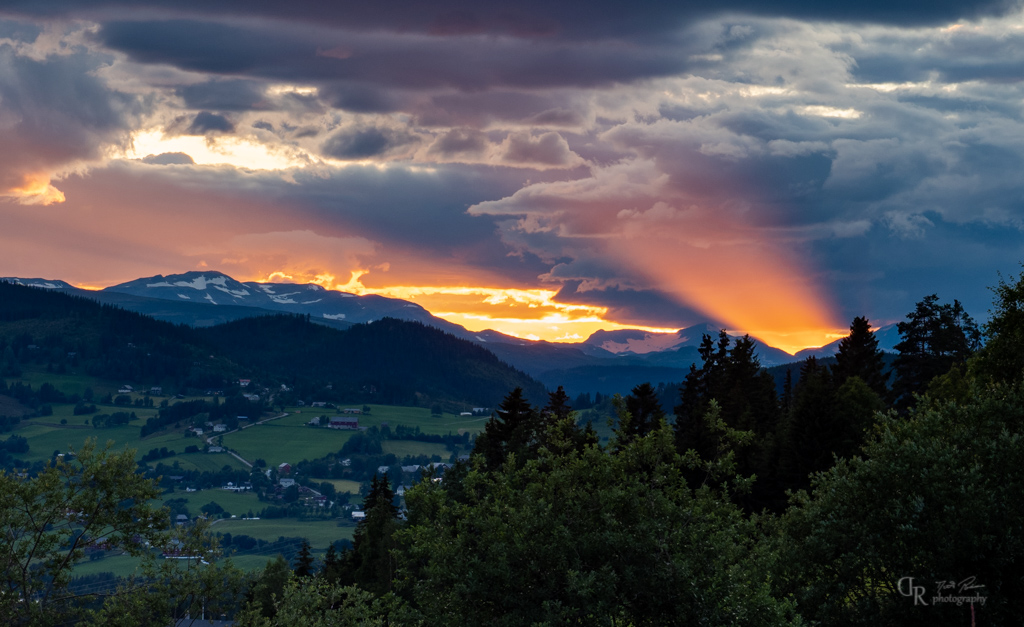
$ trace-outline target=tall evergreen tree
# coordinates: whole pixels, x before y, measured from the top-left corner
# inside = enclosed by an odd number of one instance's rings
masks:
[[[898,330],[903,340],[895,347],[900,354],[894,363],[898,378],[894,390],[898,407],[905,408],[912,405],[912,394],[923,392],[928,383],[937,376],[946,373],[952,366],[963,364],[980,345],[980,330],[956,299],[952,304],[939,304],[937,295],[932,294],[917,303],[915,310],[907,314],[907,320],[898,324]]]
[[[1024,272],[1014,283],[1005,282],[1000,276],[999,284],[993,289],[995,295],[991,318],[985,326],[986,345],[979,355],[976,365],[978,372],[996,381],[1018,381],[1024,378],[1024,328]]]
[[[792,407],[783,424],[779,439],[779,458],[778,477],[783,488],[792,490],[806,488],[809,484],[809,473],[827,469],[831,464],[837,427],[835,423],[835,385],[829,369],[819,364],[816,358],[812,356],[807,358],[801,368],[800,378],[795,387]]]
[[[836,355],[836,363],[832,368],[832,373],[836,386],[841,386],[852,376],[858,377],[881,398],[887,397],[888,389],[884,368],[883,352],[878,348],[878,341],[871,329],[868,319],[864,317],[856,317],[851,324],[849,335],[841,340]]]
[[[520,465],[535,453],[542,427],[540,415],[525,398],[522,388],[517,388],[507,395],[494,414],[486,424],[483,432],[477,437],[475,450],[483,456],[486,467],[490,470],[495,470],[501,467],[509,454],[515,454]]]
[[[569,398],[564,389],[560,384],[555,392],[549,392],[549,403],[543,408],[541,412],[544,417],[555,421],[565,419],[570,415],[572,408],[569,402]]]
[[[366,590],[378,594],[383,594],[390,590],[395,570],[395,559],[391,552],[397,548],[393,536],[398,527],[398,511],[393,502],[395,497],[386,474],[380,478],[375,474],[371,483],[371,490],[364,502],[365,517],[359,523],[354,533],[353,544],[350,559],[350,567],[355,583]]]
[[[712,459],[720,449],[720,435],[710,428],[705,419],[711,401],[715,399],[720,409],[719,416],[729,428],[753,432],[755,437],[753,444],[737,452],[738,471],[743,476],[757,475],[758,479],[744,505],[754,511],[778,502],[773,474],[775,441],[780,415],[773,377],[761,367],[755,353],[757,344],[747,335],[732,342],[723,329],[715,343],[708,334],[703,337],[699,352],[703,362],[700,368],[693,365],[681,388],[681,403],[675,408],[676,420],[675,431],[677,447],[682,454],[691,449],[705,459]],[[704,473],[690,473],[687,478],[694,484],[704,482]]]
[[[624,399],[625,406],[630,415],[627,423],[619,426],[619,441],[628,441],[645,436],[652,431],[658,428],[660,421],[666,416],[659,402],[656,390],[648,383],[643,383],[633,388],[630,395]]]
[[[314,561],[308,540],[303,539],[298,552],[293,570],[297,577],[311,577],[314,573],[313,565]]]
[[[343,561],[336,549],[334,543],[330,543],[326,552],[318,576],[331,583],[340,583],[342,576]]]
[[[538,435],[539,445],[544,447],[553,452],[564,454],[571,451],[582,452],[587,446],[596,445],[600,439],[589,422],[584,428],[580,428],[570,405],[568,396],[565,392],[563,386],[559,386],[555,392],[549,393],[549,403],[541,410],[542,424],[542,430]]]

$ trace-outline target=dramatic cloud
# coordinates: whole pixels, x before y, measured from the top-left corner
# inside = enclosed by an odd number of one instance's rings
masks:
[[[606,322],[668,329],[709,320],[792,349],[828,341],[858,314],[882,323],[898,320],[929,292],[962,300],[972,313],[983,318],[997,271],[1014,272],[1024,256],[1024,208],[1019,174],[1024,164],[1024,18],[1018,2],[709,2],[435,2],[331,3],[57,0],[6,3],[0,11],[0,260],[1,274],[26,274],[97,284],[200,267],[218,268],[246,279],[285,276],[368,293],[404,295],[477,329],[491,323],[522,335],[565,339]]]
[[[48,204],[64,201],[63,193],[51,184],[52,176],[81,162],[100,158],[109,145],[125,145],[140,108],[136,98],[109,89],[93,73],[105,64],[102,55],[75,52],[59,46],[54,50],[46,32],[40,32],[28,41],[11,38],[0,38],[0,135],[3,147],[0,151],[0,198],[7,197],[24,204]],[[33,33],[13,33],[31,37]]]

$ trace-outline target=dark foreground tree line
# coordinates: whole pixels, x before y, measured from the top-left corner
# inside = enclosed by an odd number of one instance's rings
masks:
[[[1024,312],[1024,274],[1014,283],[999,282],[991,319],[984,327],[984,347],[959,307],[925,298],[902,329],[904,342],[895,390],[889,390],[866,319],[856,319],[834,367],[805,362],[799,379],[777,397],[746,339],[707,338],[670,420],[645,385],[618,402],[618,426],[605,447],[591,430],[577,425],[564,392],[554,392],[539,411],[517,390],[508,395],[478,440],[473,459],[438,477],[427,476],[405,495],[406,510],[398,510],[388,480],[374,480],[352,548],[316,561],[305,547],[290,565],[281,558],[249,576],[194,544],[186,529],[172,529],[146,505],[153,488],[110,453],[87,453],[29,480],[0,473],[2,528],[15,531],[0,540],[8,574],[0,601],[0,620],[12,624],[167,624],[175,616],[224,613],[241,625],[969,625],[1013,625],[1024,615]],[[157,546],[210,561],[183,560],[122,584],[120,594],[69,596],[67,564],[94,542],[143,553]]]

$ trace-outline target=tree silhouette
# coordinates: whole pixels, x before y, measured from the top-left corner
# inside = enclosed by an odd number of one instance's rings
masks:
[[[303,539],[298,552],[293,570],[297,577],[311,577],[313,574],[313,566],[314,560],[311,553],[311,548],[308,540]]]
[[[836,363],[832,368],[832,375],[837,387],[842,386],[850,377],[857,376],[883,399],[888,393],[886,377],[883,373],[884,368],[883,353],[878,347],[878,341],[871,329],[868,319],[864,317],[856,317],[851,324],[849,335],[841,340],[836,355]]]
[[[954,300],[952,304],[939,304],[937,295],[932,294],[917,303],[915,310],[909,313],[906,321],[897,324],[902,340],[895,348],[900,354],[894,363],[898,377],[894,389],[898,408],[905,409],[911,405],[913,393],[923,392],[926,385],[934,378],[949,371],[952,366],[962,364],[980,346],[980,333],[977,326],[958,301]]]
[[[484,432],[477,437],[475,450],[483,455],[486,467],[490,470],[495,470],[501,467],[509,454],[515,454],[520,465],[535,453],[542,424],[539,414],[526,399],[521,388],[517,387],[507,395],[485,426]]]
[[[353,547],[350,558],[352,576],[356,584],[368,591],[378,594],[384,594],[390,590],[395,568],[394,557],[391,552],[397,547],[393,536],[398,527],[398,510],[393,503],[394,497],[387,474],[379,478],[375,472],[371,482],[371,489],[364,502],[365,517],[358,524],[353,537]]]
[[[635,438],[643,437],[658,427],[665,414],[657,398],[657,393],[650,383],[643,383],[633,388],[630,395],[624,399],[625,406],[630,415],[628,422],[619,426],[619,441],[630,441]]]

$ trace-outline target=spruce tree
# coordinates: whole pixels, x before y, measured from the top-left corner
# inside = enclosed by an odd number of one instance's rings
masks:
[[[365,516],[359,523],[354,533],[354,540],[350,561],[352,577],[357,585],[375,594],[383,594],[390,590],[396,564],[392,552],[397,546],[393,536],[398,527],[398,510],[393,503],[394,497],[387,474],[380,478],[375,474],[372,479],[370,492],[364,501],[364,510]]]
[[[858,377],[883,399],[888,395],[887,378],[883,372],[884,368],[883,352],[878,348],[878,341],[871,329],[868,319],[864,317],[856,317],[851,324],[849,335],[841,340],[836,355],[836,364],[831,368],[836,387],[842,386],[851,376]]]
[[[980,345],[980,330],[958,301],[954,300],[952,304],[939,304],[937,295],[932,294],[918,302],[914,311],[907,314],[907,320],[898,324],[898,330],[903,340],[895,347],[900,354],[894,363],[898,377],[893,391],[900,409],[905,409],[912,404],[912,394],[922,392],[932,379],[947,372],[955,365],[962,365]]]
[[[313,566],[314,560],[311,553],[311,548],[308,540],[303,539],[298,552],[293,570],[296,577],[311,577],[313,574]]]
[[[643,383],[633,388],[630,395],[624,399],[625,406],[630,415],[630,419],[627,425],[620,425],[619,434],[619,439],[629,441],[635,438],[643,437],[658,427],[659,423],[665,417],[665,413],[661,407],[655,390],[650,383]]]
[[[569,398],[564,389],[560,384],[555,392],[549,393],[549,402],[542,410],[542,414],[547,420],[554,421],[565,419],[570,415],[572,408],[569,403]]]
[[[519,465],[535,454],[542,426],[540,415],[525,398],[522,388],[517,387],[507,395],[499,407],[486,424],[483,432],[477,437],[475,450],[482,455],[487,469],[495,470],[501,467],[509,454],[515,454]]]

